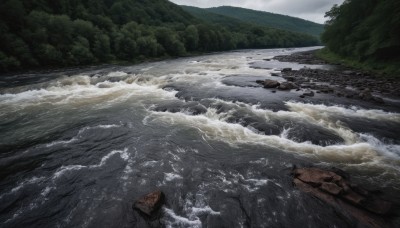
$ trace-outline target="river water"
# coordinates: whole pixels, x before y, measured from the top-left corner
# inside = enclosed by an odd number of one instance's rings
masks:
[[[278,91],[274,93],[259,86],[255,81],[266,79],[284,80],[270,75],[279,68],[286,67],[300,68],[305,65],[264,60],[276,55],[287,54],[312,48],[291,49],[247,50],[127,66],[110,66],[41,73],[1,76],[0,88],[0,221],[3,227],[147,227],[146,223],[132,209],[132,203],[140,196],[156,189],[164,190],[167,199],[160,227],[354,227],[356,221],[293,187],[290,172],[293,166],[338,167],[350,173],[354,181],[372,189],[379,189],[394,202],[400,202],[400,108],[393,105],[376,105],[320,93],[313,98],[299,99],[300,91]],[[312,66],[320,69],[331,66]]]

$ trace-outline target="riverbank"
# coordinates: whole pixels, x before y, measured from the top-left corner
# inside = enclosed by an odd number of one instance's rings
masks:
[[[400,80],[397,80],[393,77],[382,77],[377,73],[365,71],[337,64],[335,68],[327,70],[321,69],[312,69],[305,67],[298,70],[290,70],[282,71],[282,77],[297,84],[302,88],[308,88],[314,90],[318,93],[332,93],[340,97],[344,97],[352,99],[358,99],[378,103],[384,103],[386,98],[400,98]],[[320,51],[314,50],[311,51],[295,53],[291,55],[276,56],[274,59],[282,62],[296,62],[300,64],[316,64],[321,65],[330,64],[330,62],[320,58],[318,54]]]

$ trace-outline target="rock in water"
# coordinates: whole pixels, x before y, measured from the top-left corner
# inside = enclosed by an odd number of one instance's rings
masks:
[[[331,205],[342,209],[345,213],[349,213],[355,218],[368,227],[385,227],[387,222],[381,216],[387,214],[390,210],[392,206],[392,203],[381,199],[373,193],[361,188],[356,185],[350,183],[343,171],[339,171],[335,170],[329,171],[317,168],[297,168],[293,170],[294,179],[293,182],[297,188],[305,192],[309,193]]]
[[[165,198],[164,193],[158,190],[150,193],[141,197],[133,204],[133,208],[140,211],[149,216],[153,216],[156,211],[164,204],[164,200]]]
[[[268,79],[264,81],[264,88],[275,88],[279,86],[281,84],[277,81],[273,80],[268,80]]]
[[[283,82],[279,85],[278,89],[282,90],[286,90],[297,89],[298,87],[297,85],[291,82]]]
[[[313,97],[315,95],[313,91],[309,90],[306,90],[303,94],[304,96],[308,96]]]
[[[288,72],[292,71],[292,68],[284,68],[280,71],[283,72]]]

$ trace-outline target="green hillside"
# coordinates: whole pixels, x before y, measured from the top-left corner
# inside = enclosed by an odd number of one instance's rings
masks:
[[[250,24],[235,18],[230,17],[210,12],[206,9],[196,7],[188,6],[181,6],[184,10],[197,18],[209,23],[229,27],[227,28],[235,30],[250,26],[255,26],[252,24]]]
[[[323,54],[327,57],[333,57],[337,54],[336,59],[345,60],[353,65],[362,67],[369,70],[376,70],[400,76],[400,1],[396,0],[374,1],[376,0],[353,0],[346,1],[340,6],[335,5],[326,15],[329,19],[326,26],[326,30],[322,36],[322,41],[326,44],[327,48]]]
[[[56,67],[106,63],[124,61],[132,62],[170,56],[184,56],[195,53],[230,50],[241,48],[260,48],[306,46],[316,45],[318,41],[310,36],[290,32],[274,30],[257,26],[231,26],[226,23],[217,23],[207,22],[197,18],[186,12],[180,7],[166,0],[1,0],[0,5],[0,71],[6,71],[44,67]]]
[[[277,14],[266,12],[247,9],[235,7],[225,6],[220,7],[201,9],[198,10],[205,10],[209,12],[233,18],[240,20],[244,22],[255,24],[257,25],[270,27],[279,29],[283,29],[289,31],[299,32],[309,34],[318,37],[320,36],[324,29],[323,25],[312,22],[298,18]],[[193,14],[193,9],[189,9],[185,6],[184,9]],[[204,16],[200,18],[205,19]],[[197,12],[196,15],[200,16]]]

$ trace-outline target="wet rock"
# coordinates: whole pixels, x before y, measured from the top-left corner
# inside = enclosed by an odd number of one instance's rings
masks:
[[[330,182],[336,174],[332,172],[319,169],[315,168],[302,168],[298,169],[295,169],[293,172],[295,178],[299,179],[304,182],[316,187],[320,186],[323,182]]]
[[[281,83],[277,82],[279,81],[272,80],[266,79],[268,80],[265,80],[263,84],[264,84],[264,88],[275,88],[279,86],[280,86]]]
[[[333,183],[327,182],[323,182],[320,187],[320,189],[333,195],[339,195],[343,190],[342,188]]]
[[[305,96],[303,95],[298,96],[301,98],[305,98]]]
[[[295,81],[295,77],[292,76],[284,78],[288,81],[293,82]]]
[[[349,189],[348,188],[342,196],[342,198],[346,200],[355,205],[360,206],[361,206],[363,202],[365,202],[366,199],[364,197]]]
[[[283,82],[279,85],[278,89],[282,90],[286,90],[297,89],[298,87],[297,85],[291,82]]]
[[[350,183],[346,174],[342,171],[337,169],[333,169],[330,171],[317,168],[298,168],[293,170],[294,179],[293,182],[300,190],[309,193],[330,204],[345,210],[346,213],[349,213],[365,225],[370,226],[373,224],[378,226],[376,227],[381,227],[386,222],[378,216],[388,214],[392,207],[392,203],[381,199],[377,195],[358,186]]]
[[[304,96],[308,96],[313,97],[315,95],[313,91],[309,90],[306,90],[303,94]]]
[[[371,93],[370,89],[365,89],[359,93],[359,98],[367,101],[372,100],[373,100],[373,97]]]
[[[138,210],[146,215],[151,217],[152,216],[159,210],[164,203],[164,199],[165,199],[164,193],[158,190],[150,193],[139,198],[133,205],[133,209],[134,209]]]
[[[282,76],[278,73],[273,72],[272,71],[271,76]]]
[[[292,71],[292,68],[284,68],[280,71],[283,72],[288,72]]]

